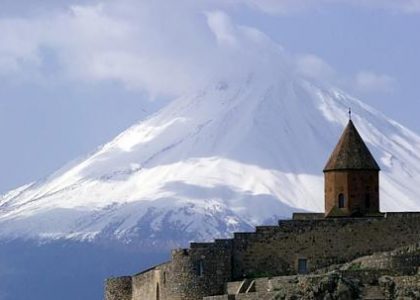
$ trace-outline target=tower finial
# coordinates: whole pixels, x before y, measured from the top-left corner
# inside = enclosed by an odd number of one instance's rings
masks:
[[[349,116],[349,120],[353,119],[352,118],[352,113],[351,108],[350,106],[348,112]]]

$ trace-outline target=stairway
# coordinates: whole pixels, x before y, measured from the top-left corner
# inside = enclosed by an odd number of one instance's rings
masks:
[[[246,279],[244,280],[243,280],[236,293],[237,294],[246,293],[255,292],[255,282],[254,280]]]
[[[367,300],[385,300],[387,299],[384,294],[380,286],[374,285],[365,285],[363,289],[362,290],[362,299]]]

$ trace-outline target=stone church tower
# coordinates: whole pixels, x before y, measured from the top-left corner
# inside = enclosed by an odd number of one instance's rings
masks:
[[[325,187],[325,213],[326,217],[346,217],[369,216],[380,215],[379,208],[379,174],[380,168],[358,132],[351,119],[350,120],[328,161],[324,169]]]

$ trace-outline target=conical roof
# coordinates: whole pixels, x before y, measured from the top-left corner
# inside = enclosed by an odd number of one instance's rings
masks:
[[[370,152],[357,130],[352,121],[350,120],[333,152],[330,157],[324,169],[324,172],[328,171],[339,170],[380,170],[379,166]]]

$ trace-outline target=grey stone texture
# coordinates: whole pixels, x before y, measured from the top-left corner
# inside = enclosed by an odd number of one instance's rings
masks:
[[[106,299],[132,300],[132,277],[130,276],[122,276],[124,277],[111,278],[107,279],[105,285],[106,285],[105,298]]]
[[[255,279],[260,277],[288,276],[298,274],[298,259],[306,259],[309,272],[341,266],[340,275],[327,275],[323,274],[297,277],[300,284],[296,285],[296,277],[292,277],[292,286],[299,286],[298,291],[315,288],[313,299],[346,299],[342,294],[362,293],[363,289],[355,283],[363,281],[368,284],[378,282],[378,276],[392,275],[392,288],[387,292],[393,295],[414,294],[418,292],[411,286],[419,283],[417,279],[405,278],[398,275],[416,273],[419,266],[419,254],[413,244],[420,242],[420,213],[388,213],[381,217],[351,218],[320,218],[318,214],[297,214],[296,219],[279,221],[279,226],[261,226],[251,233],[235,233],[232,239],[217,240],[212,243],[192,243],[189,249],[177,249],[172,252],[171,261],[131,277],[131,298],[126,295],[130,290],[126,277],[107,280],[105,300],[131,299],[162,300],[196,300],[211,296],[221,295],[240,290],[243,279],[248,279],[248,283],[235,298],[228,295],[216,299],[288,299],[289,293],[274,290],[276,286],[287,286],[284,278],[269,281],[272,287],[269,291],[260,286],[268,286],[268,279]],[[250,298],[252,293],[257,293],[258,297]],[[391,251],[382,255],[373,253]],[[332,286],[326,294],[325,288]],[[412,252],[400,249],[413,249]],[[239,280],[239,283],[227,283]],[[367,291],[374,292],[375,288]],[[341,265],[350,262],[350,265]]]

